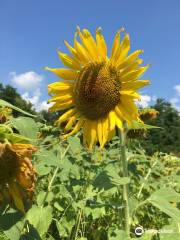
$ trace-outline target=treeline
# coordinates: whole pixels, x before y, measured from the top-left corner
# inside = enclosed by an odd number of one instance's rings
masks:
[[[152,154],[153,152],[158,151],[169,153],[171,152],[177,154],[175,155],[180,155],[180,116],[177,110],[168,102],[162,99],[157,99],[156,103],[151,107],[157,110],[159,113],[156,119],[148,122],[148,124],[156,125],[160,127],[160,129],[153,129],[149,131],[146,138],[140,140],[141,144],[148,154]],[[57,118],[57,113],[50,113],[44,110],[40,112],[36,112],[31,103],[24,100],[21,96],[16,89],[9,85],[4,86],[4,85],[0,83],[0,98],[30,113],[37,115],[37,121],[46,121],[47,125],[51,125]],[[14,112],[14,115],[16,116],[20,113]]]

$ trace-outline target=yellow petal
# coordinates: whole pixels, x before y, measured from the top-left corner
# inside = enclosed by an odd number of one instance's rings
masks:
[[[115,112],[114,111],[110,111],[108,116],[109,118],[109,124],[110,132],[112,129],[113,131],[115,127],[116,115],[115,117]]]
[[[118,104],[115,108],[116,117],[117,115],[118,117],[119,118],[123,120],[124,118],[124,117],[120,110],[119,106]]]
[[[128,54],[130,47],[130,43],[129,34],[126,34],[117,52],[113,62],[116,66],[120,64]]]
[[[82,42],[84,46],[88,52],[92,59],[97,61],[99,56],[98,57],[98,52],[96,43],[90,32],[86,29],[83,29],[82,33],[78,27],[78,33]]]
[[[69,120],[64,129],[66,132],[69,131],[78,119],[79,115],[79,113],[75,113]]]
[[[108,141],[110,141],[115,135],[115,129],[110,131],[109,132],[108,137]]]
[[[90,132],[90,136],[89,149],[91,150],[93,146],[96,142],[97,138],[97,121],[90,121],[90,127],[89,125],[90,130],[89,128]]]
[[[123,122],[121,121],[123,121],[122,117],[121,119],[117,113],[116,114],[116,118],[115,123],[116,121],[116,126],[120,129],[124,128],[123,127]]]
[[[51,107],[49,109],[50,112],[56,112],[54,111],[64,110],[64,109],[72,107],[74,105],[74,101],[72,100],[62,103],[56,103]]]
[[[77,133],[79,130],[80,132],[80,130],[84,123],[85,119],[81,117],[75,126],[73,130],[69,133],[62,136],[63,138],[63,139],[73,135]]]
[[[67,41],[64,41],[64,43],[70,52],[71,54],[72,52],[72,55],[76,58],[77,58],[78,61],[77,52]]]
[[[58,124],[60,124],[65,121],[71,117],[75,114],[76,110],[75,108],[69,110],[68,111],[61,115],[57,121],[55,122]]]
[[[9,191],[12,197],[17,208],[24,213],[25,213],[24,204],[23,205],[22,195],[20,191],[15,182],[11,182],[9,185]]]
[[[116,34],[114,39],[111,52],[110,56],[110,60],[112,61],[118,50],[120,45],[120,34],[123,30],[124,32],[124,29],[122,27]]]
[[[140,67],[139,69],[135,70],[132,71],[124,75],[120,76],[121,82],[134,81],[136,80],[148,69],[149,65],[148,65],[144,67]]]
[[[56,102],[60,103],[65,102],[72,100],[73,100],[73,97],[71,93],[67,94],[64,95],[63,93],[63,95],[59,94],[55,96],[54,96],[50,99],[48,100],[49,104],[51,102]]]
[[[80,61],[83,65],[89,62],[90,60],[89,54],[88,53],[86,49],[77,41],[76,37],[75,35],[74,42],[74,46],[76,50],[78,58],[80,59]]]
[[[140,54],[144,51],[142,50],[138,50],[134,52],[127,57],[124,61],[120,61],[120,62],[118,61],[116,65],[117,65],[118,70],[128,66],[130,64],[131,64],[138,58],[139,54]]]
[[[122,119],[127,121],[128,123],[131,122],[133,121],[131,120],[133,120],[131,116],[121,104],[118,104],[115,109],[117,115],[122,118]]]
[[[103,139],[102,143],[101,148],[104,147],[104,146],[108,139],[109,129],[109,121],[107,116],[106,118],[102,119],[102,123],[103,133]]]
[[[51,68],[47,67],[44,69],[52,72],[57,75],[57,76],[66,80],[75,80],[77,78],[78,74],[79,73],[70,69],[58,68]]]
[[[138,59],[136,60],[131,64],[130,64],[125,68],[121,70],[120,71],[120,75],[125,75],[132,71],[138,70],[139,69],[139,65],[144,61],[142,59]]]
[[[90,120],[86,119],[86,120],[83,127],[83,145],[87,148],[89,148],[90,138],[90,131],[89,124]]]
[[[138,111],[137,107],[134,102],[132,98],[129,96],[123,96],[122,94],[121,99],[121,105],[125,110],[126,108],[126,112],[129,113],[129,114],[132,118],[133,120],[137,120],[138,115]]]
[[[101,28],[98,28],[96,31],[96,36],[97,48],[100,55],[100,57],[102,60],[106,60],[107,54],[107,48],[105,40],[101,32]]]
[[[150,82],[149,80],[137,80],[139,81],[126,82],[122,83],[121,88],[121,90],[130,90],[135,91],[144,86],[148,85]]]
[[[98,142],[99,140],[100,146],[102,146],[103,142],[103,131],[102,120],[100,119],[98,119],[97,128]]]
[[[140,99],[141,98],[139,94],[137,92],[130,90],[120,90],[120,94],[122,95],[134,97],[132,98],[136,99]]]
[[[77,70],[81,70],[81,67],[78,61],[75,60],[75,59],[68,55],[60,52],[59,50],[58,52],[59,58],[60,58],[64,65],[72,69]]]
[[[63,91],[68,92],[72,92],[73,87],[73,83],[59,82],[55,82],[53,83],[48,85],[48,91],[49,93],[53,93],[55,94],[61,92],[65,92]]]

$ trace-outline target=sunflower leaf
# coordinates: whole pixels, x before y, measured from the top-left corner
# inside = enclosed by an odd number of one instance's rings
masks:
[[[137,121],[133,121],[132,125],[131,125],[130,129],[151,129],[156,128],[160,129],[161,127],[150,125],[142,123]]]
[[[7,107],[8,107],[22,113],[28,116],[32,117],[36,117],[36,116],[29,113],[11,104],[1,99],[0,100],[0,106]]]

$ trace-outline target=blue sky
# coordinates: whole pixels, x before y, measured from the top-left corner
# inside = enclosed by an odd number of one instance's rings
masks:
[[[71,43],[77,24],[82,28],[87,28],[94,32],[97,27],[101,26],[108,45],[110,49],[113,38],[117,30],[122,26],[130,34],[132,50],[139,49],[144,49],[143,60],[147,63],[151,63],[151,66],[142,79],[151,79],[151,85],[143,89],[142,94],[149,97],[149,100],[159,96],[171,101],[176,107],[180,106],[180,62],[179,58],[180,54],[180,0],[153,0],[149,1],[139,0],[128,0],[124,1],[120,0],[95,0],[87,1],[79,0],[73,1],[54,0],[50,1],[46,0],[0,0],[0,82],[7,84],[11,84],[17,88],[24,98],[34,101],[35,105],[39,104],[38,108],[45,106],[45,102],[48,97],[46,86],[57,79],[54,75],[44,71],[43,66],[58,67],[62,66],[57,56],[57,49],[65,50],[63,42],[64,38]],[[43,100],[44,105],[40,106]]]

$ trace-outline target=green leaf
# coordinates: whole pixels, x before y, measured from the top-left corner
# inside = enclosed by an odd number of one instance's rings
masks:
[[[64,210],[64,208],[60,206],[60,205],[57,201],[56,203],[55,201],[54,206],[58,211],[63,212]]]
[[[108,240],[127,240],[129,239],[126,234],[125,231],[117,229],[111,228],[109,228],[108,233]]]
[[[13,209],[10,209],[9,211],[4,214],[0,215],[0,229],[4,231],[5,235],[11,240],[19,240],[21,235],[21,232],[23,228],[24,223],[20,221],[23,215],[21,214],[23,213],[18,212]]]
[[[28,116],[32,117],[36,117],[36,116],[26,112],[26,111],[23,110],[5,101],[1,99],[0,100],[0,106],[7,107],[8,107],[22,113]]]
[[[130,129],[150,129],[157,128],[161,128],[161,127],[150,125],[135,121],[133,121],[133,122]]]
[[[36,139],[38,131],[38,127],[36,122],[31,118],[27,117],[20,117],[16,118],[13,118],[11,121],[12,125],[18,130],[20,134],[28,138],[35,139]]]
[[[163,195],[163,199],[168,201],[169,202],[180,202],[180,193],[175,192],[173,189],[169,188],[164,188],[160,189],[155,192],[151,195],[151,199],[152,198],[160,197],[160,199]]]
[[[0,229],[2,229],[4,231],[9,229],[19,221],[22,217],[23,216],[22,213],[15,211],[17,210],[11,209],[9,211],[4,214],[1,213],[0,216]]]
[[[117,186],[122,185],[128,184],[130,182],[130,178],[128,177],[120,177],[117,171],[118,171],[118,168],[114,165],[111,164],[109,165],[105,168],[106,173],[107,171],[107,176],[109,177],[110,181],[112,184]]]
[[[20,239],[23,228],[24,225],[22,221],[20,221],[18,222],[9,229],[10,230],[4,231],[4,232],[7,237],[11,240],[18,240]]]
[[[147,199],[151,204],[158,208],[163,212],[165,213],[176,221],[179,222],[180,222],[180,210],[172,206],[168,201],[164,199],[164,196],[160,196],[153,194],[155,195],[151,195],[151,197]]]
[[[180,238],[180,234],[179,223],[177,223],[174,221],[169,225],[167,225],[162,228],[160,232],[160,240],[179,240]]]
[[[46,192],[42,191],[37,195],[37,204],[40,206],[43,204],[45,196],[46,196]],[[53,200],[54,196],[53,192],[49,192],[46,198],[46,201],[44,201],[48,203],[51,202]]]
[[[81,149],[82,149],[82,145],[81,145],[79,137],[75,136],[73,137],[69,137],[68,140],[67,140],[70,146],[70,148],[74,154],[80,153]]]
[[[51,170],[51,168],[49,167],[44,166],[44,164],[42,163],[38,164],[35,166],[35,167],[38,174],[38,175],[43,176],[49,174]]]
[[[39,162],[40,162],[44,165],[51,166],[59,166],[60,164],[60,158],[56,156],[54,152],[52,151],[54,150],[50,150],[42,149],[40,150],[35,154]]]
[[[59,232],[59,235],[62,237],[69,237],[73,227],[75,223],[75,219],[72,216],[68,219],[65,215],[64,218],[63,216],[59,222],[56,222],[56,225]]]
[[[52,220],[52,208],[49,206],[43,208],[38,206],[34,205],[28,212],[26,216],[26,218],[29,222],[29,223],[33,225],[36,229],[41,237],[46,233]]]
[[[13,133],[8,133],[4,135],[4,138],[8,139],[11,143],[17,143],[26,141],[30,142],[28,141],[32,140],[21,135]]]

